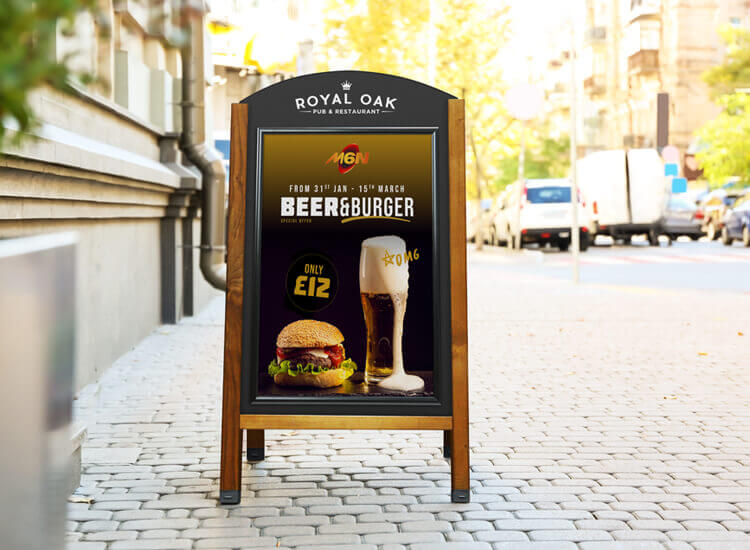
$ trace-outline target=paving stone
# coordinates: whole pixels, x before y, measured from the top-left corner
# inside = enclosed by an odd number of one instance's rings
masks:
[[[556,542],[538,542],[497,542],[493,543],[494,550],[578,550],[578,546],[572,542],[554,541]]]
[[[139,537],[139,533],[136,531],[102,531],[89,533],[84,535],[84,540],[91,541],[101,541],[108,542],[122,540],[133,540]]]
[[[692,547],[696,550],[747,550],[748,546],[746,542],[732,541],[725,542],[717,541],[713,541],[709,542],[693,542]],[[688,547],[686,550],[690,550]]]
[[[145,520],[135,520],[124,522],[122,523],[120,528],[126,530],[133,530],[170,529],[180,530],[197,528],[199,525],[199,520],[187,518],[173,519],[163,518],[165,519]]]
[[[184,538],[195,539],[224,538],[239,539],[243,537],[257,537],[259,534],[259,529],[247,527],[246,528],[238,527],[210,528],[204,527],[193,529],[187,529],[180,535]]]
[[[552,519],[542,520],[499,519],[494,522],[494,528],[504,530],[527,531],[545,529],[556,530],[575,529],[574,522],[567,520],[554,520]]]
[[[468,532],[462,531],[454,531],[450,532],[445,532],[444,534],[446,541],[451,542],[471,542],[474,540],[472,535]]]
[[[444,532],[453,530],[450,523],[446,521],[428,520],[424,521],[411,521],[400,523],[400,529],[405,532],[424,531]]]
[[[175,539],[179,538],[180,531],[172,529],[158,529],[156,530],[151,530],[141,531],[139,536],[143,539]]]
[[[120,541],[112,542],[109,547],[109,550],[188,550],[192,547],[193,541],[186,539],[140,539],[138,540]]]
[[[689,542],[708,541],[742,541],[750,547],[750,535],[735,531],[718,531],[712,530],[706,531],[686,530],[680,531],[668,531],[667,536],[672,540]]]
[[[595,530],[537,530],[528,533],[530,539],[534,541],[570,541],[575,542],[612,540],[612,536],[605,531]]]
[[[432,532],[412,532],[410,533],[390,533],[368,534],[363,536],[364,542],[382,545],[387,544],[411,544],[433,542],[443,542],[444,540],[442,533]]]
[[[610,533],[615,540],[628,541],[668,541],[668,538],[665,532],[656,530],[638,529],[629,529],[625,530],[617,530]]]
[[[89,521],[83,522],[78,525],[78,531],[86,533],[88,532],[105,531],[115,530],[118,528],[119,522],[113,521],[95,520],[97,521]]]
[[[224,548],[228,549],[233,548],[246,548],[269,547],[277,548],[277,540],[273,537],[260,537],[256,538],[239,537],[235,538],[212,538],[196,540],[193,548]]]
[[[127,510],[123,511],[113,512],[112,519],[116,521],[124,521],[146,519],[160,519],[166,516],[165,511],[157,510]]]
[[[253,524],[259,528],[277,525],[290,525],[294,526],[301,525],[311,525],[316,526],[328,524],[330,520],[327,516],[318,515],[314,516],[266,516],[255,518]]]
[[[279,537],[307,535],[314,535],[316,531],[315,527],[311,526],[289,525],[279,525],[262,528],[262,535],[267,536]]]
[[[431,550],[435,549],[452,550],[492,550],[492,546],[490,544],[483,542],[435,542],[431,543],[426,543],[410,544],[410,550]]]
[[[326,545],[353,544],[357,544],[361,541],[357,535],[349,534],[334,534],[332,535],[291,536],[282,537],[278,540],[279,544],[294,547],[303,546]]]
[[[579,544],[580,550],[663,550],[664,546],[658,542],[654,541],[633,541],[625,542],[621,541],[609,542],[598,541],[596,542],[583,542]]]
[[[529,539],[527,535],[520,531],[513,531],[508,530],[504,531],[480,531],[473,533],[474,537],[479,541],[493,542],[508,541],[528,541]]]
[[[202,521],[201,526],[203,528],[251,527],[253,522],[250,518],[240,517],[232,517],[230,518],[209,518]]]
[[[67,550],[106,550],[106,542],[87,542],[81,541],[79,542],[70,542],[66,543],[65,548]]]

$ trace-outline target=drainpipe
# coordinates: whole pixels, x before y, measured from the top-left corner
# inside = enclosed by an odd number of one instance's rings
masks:
[[[208,283],[219,290],[226,290],[225,243],[225,182],[226,174],[221,155],[206,139],[205,102],[205,39],[204,31],[206,6],[202,0],[184,0],[183,5],[183,19],[187,34],[185,44],[182,48],[182,131],[181,146],[188,160],[197,167],[202,176],[201,228],[199,264],[201,272]]]

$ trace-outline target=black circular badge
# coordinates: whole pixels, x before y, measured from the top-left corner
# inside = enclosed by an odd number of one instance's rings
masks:
[[[322,254],[314,253],[307,253],[294,260],[287,273],[286,286],[287,295],[294,306],[305,312],[317,312],[331,304],[338,290],[338,275],[332,262]]]

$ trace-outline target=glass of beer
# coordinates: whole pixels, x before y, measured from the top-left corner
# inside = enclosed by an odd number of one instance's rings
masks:
[[[365,379],[368,384],[377,384],[394,375],[404,375],[402,348],[403,324],[405,315],[408,292],[408,264],[406,260],[406,242],[398,236],[381,236],[368,239],[362,242],[359,270],[360,292],[367,332],[367,345]]]

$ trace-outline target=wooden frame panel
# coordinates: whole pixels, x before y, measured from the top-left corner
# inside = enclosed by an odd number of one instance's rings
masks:
[[[392,429],[443,430],[446,456],[451,457],[451,497],[453,502],[469,502],[468,352],[467,325],[465,171],[465,137],[464,100],[452,99],[448,101],[448,119],[450,252],[452,367],[452,416],[407,416],[279,415],[240,415],[240,403],[244,277],[247,154],[248,108],[247,104],[233,104],[231,114],[231,141],[229,207],[227,244],[227,280],[222,418],[220,503],[235,504],[240,501],[241,485],[242,429],[247,430],[248,460],[263,460],[264,429]]]
[[[247,146],[248,106],[243,104],[232,104],[231,109],[230,177],[227,243],[227,278],[225,324],[221,456],[220,499],[221,503],[237,503],[240,497],[241,477],[242,432],[240,425],[240,401],[242,338],[242,314],[244,291],[244,279],[243,274],[244,258]]]
[[[469,502],[469,433],[468,410],[468,353],[467,320],[466,246],[465,165],[465,119],[464,100],[451,98],[448,102],[449,144],[450,250],[451,303],[452,381],[452,403],[453,425],[456,429],[451,429],[450,440],[452,502]]]
[[[240,428],[251,430],[260,428],[269,429],[309,429],[313,430],[322,429],[339,429],[343,430],[360,429],[377,430],[381,429],[392,430],[410,429],[421,430],[450,430],[452,426],[452,417],[407,417],[385,416],[353,416],[331,415],[296,415],[292,416],[274,415],[240,415]]]

